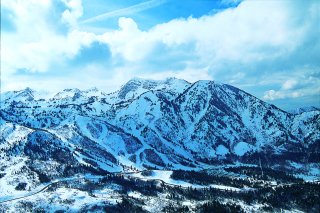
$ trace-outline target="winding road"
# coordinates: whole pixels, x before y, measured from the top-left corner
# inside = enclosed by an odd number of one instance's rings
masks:
[[[81,176],[77,177],[74,177],[57,180],[51,181],[53,182],[48,183],[40,189],[37,190],[33,192],[29,192],[25,195],[23,195],[15,197],[10,197],[5,200],[0,201],[0,204],[22,199],[34,196],[35,195],[45,191],[50,187],[56,184],[69,181],[73,181],[77,180],[84,179],[90,180],[103,178],[105,176],[98,176],[92,177]],[[135,178],[140,179],[146,181],[151,180],[158,181],[165,185],[170,186],[185,188],[192,186],[192,184],[191,184],[187,186],[183,186],[182,184],[187,182],[182,181],[181,184],[169,183],[159,178],[153,177],[140,177],[134,176],[134,174],[138,174],[144,171],[136,171],[134,172],[118,172],[112,173],[110,174],[119,175],[130,175],[131,178]],[[165,172],[170,170],[148,170],[151,171],[161,171]],[[213,187],[209,185],[207,186],[203,186],[200,188],[206,188]]]
[[[203,185],[196,186],[193,184],[187,183],[189,182],[182,181],[178,183],[171,183],[167,182],[164,180],[157,177],[152,176],[148,176],[144,177],[134,176],[136,174],[142,173],[144,170],[140,171],[122,172],[109,173],[112,175],[127,175],[131,177],[132,178],[140,179],[146,181],[150,180],[157,181],[158,181],[168,186],[171,186],[183,188],[187,188],[191,186],[193,186],[197,188],[207,188],[212,187],[217,189],[218,190],[226,190],[220,187],[215,187],[214,185],[210,185],[202,186]],[[76,177],[71,177],[58,180],[55,180],[43,186],[43,187],[32,192],[29,192],[25,195],[23,195],[15,197],[10,197],[5,200],[1,200],[0,203],[1,204],[9,202],[26,198],[31,197],[35,195],[45,191],[55,184],[59,184],[59,183],[84,179],[90,180],[99,179],[103,178],[105,176],[78,176]],[[163,172],[167,172],[170,170],[149,170],[147,171],[159,172],[159,171]],[[243,189],[231,187],[228,187],[239,191],[243,190],[247,190],[248,189]],[[291,184],[280,184],[276,187],[287,185],[293,185]]]
[[[55,184],[61,183],[64,182],[77,180],[84,179],[84,178],[90,180],[103,178],[103,176],[99,176],[91,177],[79,176],[81,177],[74,177],[57,180],[55,180],[46,184],[44,187],[33,192],[29,192],[25,195],[16,197],[10,197],[5,200],[1,200],[0,203],[1,204],[9,202],[16,200],[27,198],[35,195],[45,191],[51,186],[52,186]],[[111,174],[118,175],[127,175],[140,173],[143,171],[139,171],[135,172],[117,172]]]

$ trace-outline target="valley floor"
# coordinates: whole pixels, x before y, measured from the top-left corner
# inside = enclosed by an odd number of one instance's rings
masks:
[[[185,171],[181,170],[171,171],[159,170],[129,171],[124,172],[94,175],[90,174],[84,175],[76,175],[71,177],[58,179],[50,182],[40,184],[35,188],[27,190],[18,190],[13,195],[0,195],[0,212],[105,212],[123,212],[129,208],[133,212],[211,212],[212,210],[224,212],[318,212],[319,208],[319,196],[320,186],[319,177],[310,181],[311,176],[304,175],[305,180],[293,176],[287,173],[265,168],[261,172],[261,168],[247,165],[218,167],[201,171]],[[2,192],[5,186],[1,185]]]

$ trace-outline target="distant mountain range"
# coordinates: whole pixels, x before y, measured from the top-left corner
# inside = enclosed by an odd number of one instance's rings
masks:
[[[305,112],[318,111],[320,110],[320,108],[314,107],[315,106],[311,106],[307,107],[302,107],[287,111],[293,114],[300,114]]]
[[[50,97],[45,97],[41,94],[29,88],[19,91],[6,92],[1,94],[0,126],[1,130],[0,159],[8,165],[14,163],[15,169],[24,168],[23,174],[29,176],[35,173],[39,176],[47,178],[59,177],[90,170],[114,172],[122,170],[124,166],[137,168],[184,169],[204,168],[211,164],[227,162],[260,162],[269,164],[290,160],[302,162],[318,160],[320,136],[320,111],[316,107],[309,110],[299,110],[293,113],[286,112],[255,97],[233,86],[212,81],[198,81],[192,84],[184,80],[171,78],[161,81],[134,79],[129,81],[119,90],[109,94],[104,93],[95,88],[88,90],[66,89]]]

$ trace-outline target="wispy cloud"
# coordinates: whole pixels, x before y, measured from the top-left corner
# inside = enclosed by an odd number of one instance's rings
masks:
[[[129,15],[149,9],[159,6],[167,2],[167,0],[152,0],[148,1],[130,6],[125,8],[123,8],[116,10],[107,12],[96,16],[85,20],[80,23],[84,24],[91,23],[96,21],[103,20],[110,18]]]

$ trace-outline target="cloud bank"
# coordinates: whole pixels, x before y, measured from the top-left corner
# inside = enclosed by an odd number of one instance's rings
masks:
[[[126,16],[158,5],[153,1],[149,1],[97,16],[90,19],[80,21],[84,11],[81,0],[63,0],[59,1],[47,0],[39,1],[3,0],[1,13],[7,19],[1,26],[11,26],[2,32],[1,62],[3,90],[17,88],[16,78],[23,79],[25,83],[19,86],[34,86],[36,82],[55,82],[65,78],[66,84],[50,84],[53,90],[62,87],[86,87],[97,86],[107,90],[113,90],[131,77],[148,77],[161,79],[174,76],[191,81],[202,79],[209,79],[232,84],[248,91],[270,102],[283,99],[289,100],[309,97],[310,104],[320,105],[319,95],[320,89],[320,70],[319,11],[320,3],[316,1],[244,1],[234,8],[229,8],[213,14],[206,14],[198,18],[178,18],[155,26],[147,30],[141,30],[135,20],[129,17],[120,17],[118,21],[118,29],[107,29],[102,34],[81,30],[83,22],[104,21],[110,16],[121,15]],[[85,84],[80,80],[87,77],[92,79]]]

